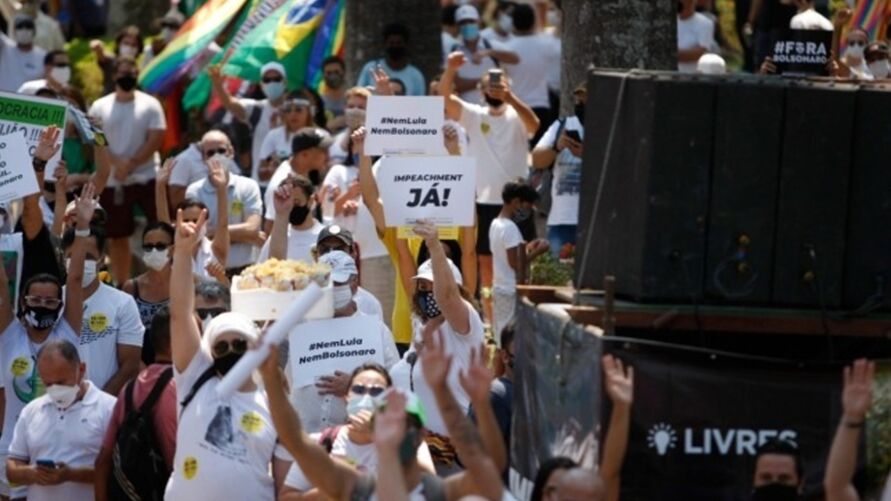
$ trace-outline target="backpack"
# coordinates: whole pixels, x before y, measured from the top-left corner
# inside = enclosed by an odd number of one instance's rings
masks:
[[[127,386],[125,392],[125,416],[116,436],[113,452],[113,473],[108,480],[109,499],[124,499],[136,501],[161,501],[171,472],[165,462],[159,446],[153,422],[152,409],[173,376],[173,368],[167,368],[160,376],[148,396],[138,409],[134,409],[133,393],[136,380],[131,381]]]

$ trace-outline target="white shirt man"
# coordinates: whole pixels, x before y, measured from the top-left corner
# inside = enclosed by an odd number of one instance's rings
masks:
[[[687,50],[697,48],[701,48],[707,51],[712,49],[715,43],[714,38],[714,22],[704,15],[695,11],[690,17],[684,19],[679,15],[677,19],[677,32],[678,50]],[[696,73],[696,61],[684,62],[678,61],[678,71],[684,73]]]
[[[542,33],[513,36],[507,46],[512,51],[520,56],[520,63],[504,65],[511,78],[511,89],[520,99],[532,108],[549,108],[548,83],[551,73],[550,69],[555,62],[560,60],[561,48],[558,40],[550,34]]]
[[[489,230],[489,239],[493,260],[493,277],[494,313],[493,332],[500,334],[501,330],[510,322],[514,315],[516,296],[516,273],[509,263],[508,251],[523,244],[524,240],[518,226],[511,219],[500,216],[492,221]]]
[[[790,22],[790,29],[799,30],[816,30],[833,31],[834,27],[831,21],[814,9],[812,3],[808,8],[793,16]]]
[[[43,49],[32,44],[18,44],[4,34],[0,32],[0,91],[16,92],[25,82],[43,77],[43,63],[46,53]]]

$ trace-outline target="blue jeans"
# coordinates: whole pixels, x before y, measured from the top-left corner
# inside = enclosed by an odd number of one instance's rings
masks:
[[[559,257],[560,249],[567,243],[575,244],[576,240],[576,235],[577,225],[549,225],[547,228],[547,238],[550,245],[551,254],[555,257]]]

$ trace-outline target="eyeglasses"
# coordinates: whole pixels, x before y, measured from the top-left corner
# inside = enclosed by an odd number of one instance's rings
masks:
[[[147,243],[142,246],[144,251],[148,252],[154,250],[162,251],[167,250],[170,246],[170,244],[160,243],[151,244],[153,243]]]
[[[210,158],[218,154],[226,155],[229,151],[225,148],[220,147],[222,148],[212,149],[208,150],[204,152],[205,158]]]
[[[263,83],[281,82],[284,79],[281,77],[263,77],[262,80]]]
[[[235,339],[231,341],[220,341],[214,344],[213,349],[213,353],[214,357],[218,358],[228,354],[229,353],[233,353],[236,355],[243,355],[247,350],[247,341],[243,339]]]
[[[197,308],[196,312],[200,318],[204,319],[208,318],[213,318],[219,315],[228,311],[226,308],[218,307],[212,308]]]
[[[385,390],[385,388],[378,386],[368,386],[361,384],[354,384],[350,389],[351,393],[358,395],[363,395],[367,394],[372,397],[376,397],[382,394]]]
[[[54,309],[60,306],[62,302],[59,298],[55,298],[36,296],[32,296],[28,295],[30,296],[25,296],[25,305],[32,307],[44,307]]]

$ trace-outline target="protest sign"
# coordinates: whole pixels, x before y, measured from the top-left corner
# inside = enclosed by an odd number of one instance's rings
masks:
[[[0,136],[7,136],[11,134],[18,134],[23,137],[27,146],[26,152],[29,158],[24,166],[30,168],[30,160],[38,143],[41,132],[50,125],[55,125],[64,131],[66,120],[67,102],[26,95],[0,92]],[[46,169],[46,179],[52,179],[52,174],[62,156],[61,147],[58,153],[49,160]]]
[[[444,102],[442,96],[371,96],[368,101],[366,113],[366,124],[365,154],[373,156],[395,154],[436,155],[444,154],[444,147],[442,131],[444,116]]]
[[[298,388],[313,384],[318,377],[333,374],[336,370],[349,373],[362,363],[370,361],[380,363],[384,362],[380,323],[365,314],[349,317],[310,321],[300,324],[292,330],[289,336],[289,357],[293,387]]]
[[[15,133],[0,137],[0,204],[22,198],[40,191],[35,173],[32,167],[32,158],[28,153],[29,147],[22,135]]]
[[[824,76],[828,75],[827,65],[832,44],[833,31],[817,30],[788,30],[775,41],[772,60],[777,69],[777,74],[782,74],[790,76]]]
[[[377,172],[377,181],[384,208],[386,225],[390,227],[411,226],[421,219],[427,219],[437,226],[474,226],[476,173],[476,160],[470,157],[383,157]]]

